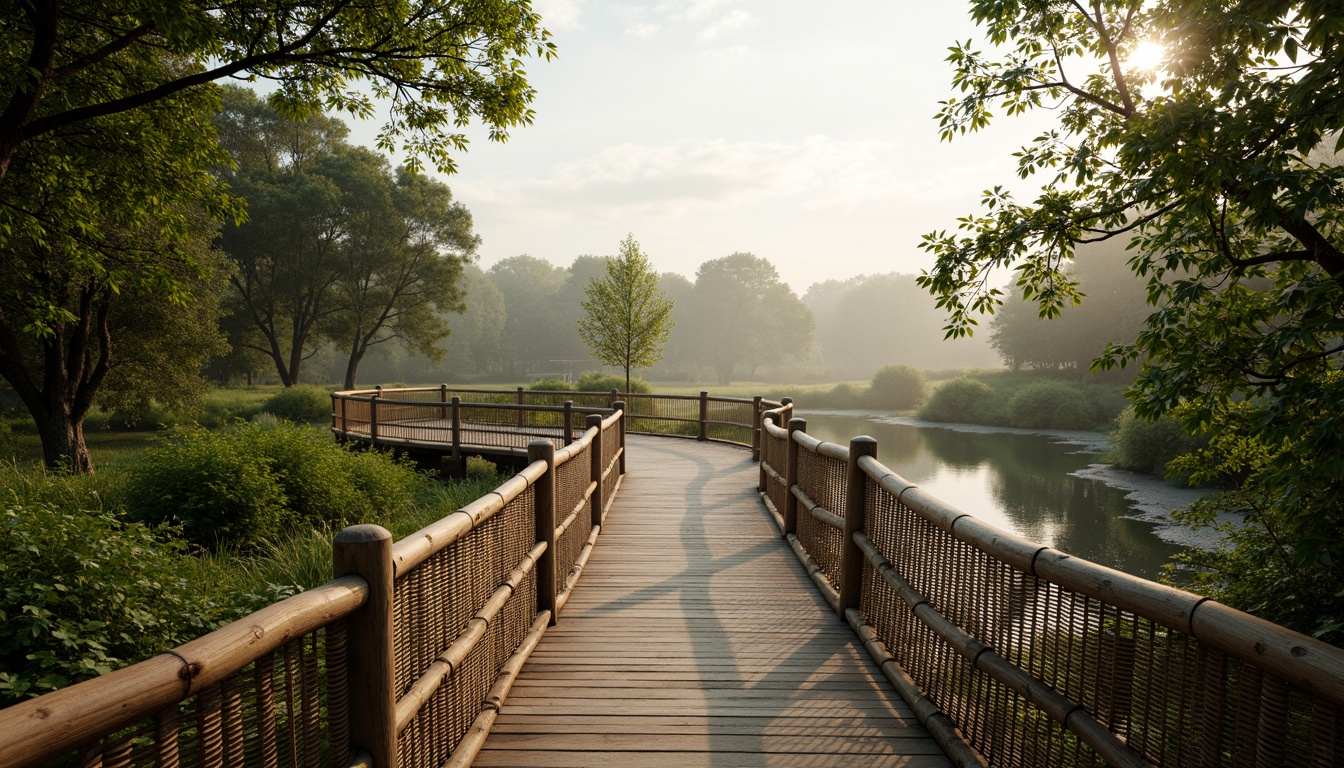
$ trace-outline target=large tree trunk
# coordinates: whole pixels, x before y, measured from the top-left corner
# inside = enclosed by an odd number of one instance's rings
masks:
[[[344,387],[345,390],[352,390],[356,388],[357,372],[363,356],[367,349],[367,345],[361,345],[359,335],[357,333],[352,344],[345,374]]]
[[[65,470],[77,474],[93,474],[94,468],[84,439],[83,428],[83,419],[73,419],[67,410],[62,408],[35,419],[42,445],[44,463],[48,468]]]
[[[111,339],[108,318],[112,294],[90,284],[79,293],[74,311],[76,321],[53,329],[51,335],[42,341],[37,357],[27,357],[17,334],[4,313],[0,311],[0,375],[8,381],[33,417],[42,443],[44,462],[48,468],[92,475],[93,468],[84,439],[83,422],[106,379],[111,363]]]

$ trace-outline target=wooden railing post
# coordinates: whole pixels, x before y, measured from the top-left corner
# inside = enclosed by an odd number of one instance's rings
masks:
[[[619,396],[619,390],[616,388],[612,388],[609,393],[609,407],[614,407],[615,402],[616,403]]]
[[[362,607],[347,618],[348,689],[350,742],[353,749],[366,751],[372,758],[373,768],[397,768],[397,737],[395,716],[392,535],[380,526],[365,524],[348,527],[338,533],[333,543],[333,573],[336,578],[354,574],[365,579],[369,587],[368,599]]]
[[[567,446],[573,442],[572,432],[573,410],[573,400],[566,400],[563,404],[563,444]]]
[[[523,428],[525,424],[525,413],[520,406],[517,415],[517,420],[516,424],[519,429]],[[520,386],[516,390],[517,405],[521,406],[525,404],[524,388]]]
[[[338,402],[340,399],[334,391],[331,395],[331,404],[332,416],[331,425],[333,433],[336,434],[339,442],[340,437],[340,433],[343,429],[344,425],[338,421]]]
[[[605,500],[603,494],[603,474],[605,470],[603,458],[604,436],[602,430],[603,417],[598,414],[588,414],[586,418],[586,429],[596,428],[597,431],[590,446],[591,462],[591,480],[597,484],[591,502],[591,524],[595,527],[602,525],[603,512],[605,508]]]
[[[440,419],[447,418],[447,404],[449,399],[448,396],[448,388],[446,384],[440,384],[440,400],[442,404],[440,408]]]
[[[377,406],[381,393],[381,388],[370,397],[369,410],[369,430],[371,447],[376,448],[377,444],[377,426]]]
[[[753,412],[752,453],[753,461],[759,462],[761,457],[762,441],[762,411],[761,406],[763,398],[759,395],[753,397]]]
[[[705,442],[708,438],[708,391],[701,391],[699,398],[699,427],[697,440]]]
[[[621,417],[618,421],[618,437],[620,452],[618,462],[619,470],[619,474],[624,475],[626,472],[626,457],[625,453],[626,443],[626,419],[628,414],[626,410],[626,402],[618,400],[612,403],[613,410],[621,411]]]
[[[528,444],[528,462],[545,461],[547,465],[546,472],[535,482],[534,491],[536,527],[536,538],[538,542],[546,541],[547,547],[536,564],[537,580],[537,611],[551,611],[551,626],[557,623],[556,607],[557,585],[556,579],[555,494],[555,446],[550,440],[535,440]]]
[[[839,590],[840,596],[837,612],[844,621],[847,608],[860,608],[863,567],[865,556],[854,539],[854,533],[865,531],[866,497],[866,476],[858,463],[861,456],[877,456],[877,441],[869,436],[857,436],[850,440],[843,536],[841,547],[841,562]]]
[[[453,396],[451,399],[451,424],[452,456],[455,461],[461,461],[461,412],[460,414],[461,401],[459,396]]]
[[[805,419],[789,419],[787,426],[788,434],[786,446],[785,489],[785,497],[784,508],[781,512],[783,517],[783,535],[796,534],[797,528],[798,506],[798,500],[792,490],[798,483],[799,451],[800,447],[794,438],[794,432],[801,431],[805,432],[807,425]]]

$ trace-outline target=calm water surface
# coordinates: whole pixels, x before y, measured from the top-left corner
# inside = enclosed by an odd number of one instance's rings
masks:
[[[1153,524],[1128,518],[1135,513],[1121,491],[1098,481],[1069,475],[1099,460],[1097,453],[1082,453],[1079,446],[1058,443],[1048,436],[985,432],[962,432],[942,428],[875,422],[861,416],[803,412],[798,415],[807,420],[809,433],[820,439],[847,445],[850,437],[866,433],[878,441],[878,459],[896,473],[954,507],[1025,538],[1116,569],[1152,580],[1179,548],[1156,537]]]

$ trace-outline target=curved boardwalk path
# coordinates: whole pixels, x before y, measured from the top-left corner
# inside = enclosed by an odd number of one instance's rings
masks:
[[[525,665],[475,766],[678,766],[949,766],[949,762],[882,676],[850,630],[822,601],[756,494],[757,466],[742,449],[709,443],[631,436],[628,440],[629,472],[571,601]]]

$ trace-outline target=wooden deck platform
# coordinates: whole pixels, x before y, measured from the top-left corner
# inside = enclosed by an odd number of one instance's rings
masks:
[[[629,473],[571,601],[525,665],[475,766],[633,766],[643,768],[694,766],[947,766],[951,764],[879,672],[848,627],[828,608],[783,540],[756,493],[757,469],[746,450],[718,444],[629,436]]]

